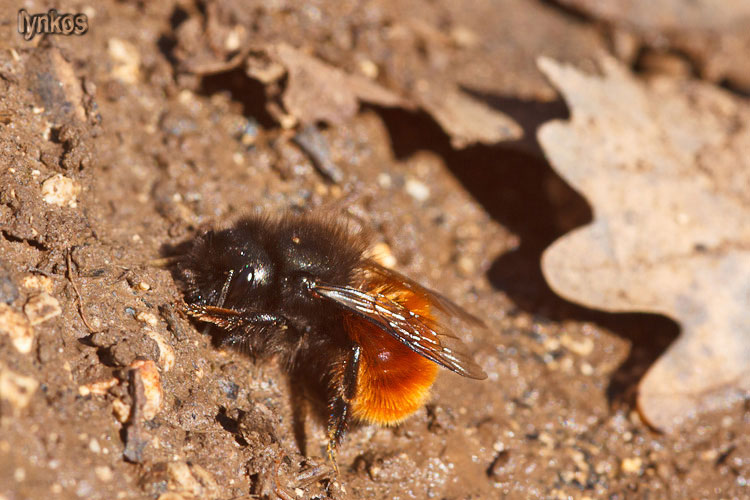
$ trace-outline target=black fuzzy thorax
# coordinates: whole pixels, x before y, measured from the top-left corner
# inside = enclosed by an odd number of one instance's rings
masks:
[[[367,243],[365,238],[350,231],[347,226],[333,218],[317,215],[300,215],[288,214],[280,217],[255,216],[242,219],[227,229],[206,231],[195,239],[179,266],[178,274],[185,285],[185,299],[187,303],[221,307],[242,312],[261,312],[282,316],[287,322],[282,326],[245,326],[234,331],[225,331],[223,341],[259,356],[281,353],[292,366],[299,359],[309,358],[305,353],[320,356],[336,356],[349,342],[342,325],[342,312],[339,307],[325,299],[314,295],[304,284],[305,280],[350,287],[357,281]]]

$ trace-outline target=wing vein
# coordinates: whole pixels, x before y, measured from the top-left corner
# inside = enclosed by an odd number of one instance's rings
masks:
[[[479,379],[487,378],[485,372],[476,364],[465,345],[451,331],[453,326],[449,320],[458,318],[464,326],[476,328],[484,326],[482,322],[445,299],[397,274],[398,279],[389,281],[401,284],[407,292],[423,296],[428,299],[431,306],[437,304],[437,310],[446,320],[423,316],[419,314],[381,293],[369,293],[363,290],[347,286],[331,285],[319,283],[313,286],[313,292],[356,314],[365,320],[371,322],[420,355],[463,376]],[[377,269],[378,273],[390,272]]]

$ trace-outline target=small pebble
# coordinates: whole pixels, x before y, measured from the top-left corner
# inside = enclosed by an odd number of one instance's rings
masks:
[[[375,481],[378,480],[382,470],[379,466],[375,465],[373,465],[368,468],[368,473],[371,479]]]
[[[238,385],[231,381],[227,380],[219,380],[218,384],[219,387],[226,397],[232,400],[236,400],[240,389]]]
[[[561,344],[571,351],[580,356],[588,356],[594,350],[594,343],[592,339],[587,336],[580,340],[576,340],[568,334],[563,334],[560,338]]]
[[[405,186],[405,190],[411,197],[420,202],[424,202],[429,198],[430,194],[430,190],[428,186],[422,182],[415,179],[411,178],[406,180]]]
[[[101,447],[98,441],[94,438],[92,438],[89,442],[88,446],[90,451],[97,454],[101,453]]]
[[[5,303],[0,303],[0,334],[4,334],[9,336],[14,347],[20,352],[27,355],[31,350],[34,339],[34,333],[30,323],[26,316],[17,311]]]
[[[473,275],[476,271],[476,264],[474,260],[469,257],[465,256],[460,256],[457,262],[458,269],[462,276],[469,276]]]
[[[28,406],[39,384],[36,379],[19,374],[0,366],[0,398],[7,400],[15,410],[20,410]]]
[[[93,491],[93,487],[89,482],[81,479],[78,483],[76,490],[76,494],[78,497],[87,499],[92,497]]]
[[[143,415],[145,420],[152,420],[159,413],[163,399],[163,391],[158,370],[154,362],[150,360],[136,360],[130,364],[129,368],[133,370],[138,370],[140,376],[143,382],[144,390],[144,394],[146,401],[143,407]]]
[[[105,482],[110,482],[113,478],[113,473],[112,469],[108,466],[96,466],[94,469],[95,474],[100,481]]]
[[[613,468],[609,462],[605,461],[600,461],[595,467],[594,469],[597,474],[602,475],[610,476],[612,472]]]
[[[218,487],[214,478],[207,470],[196,464],[190,464],[180,461],[178,462],[172,462],[167,465],[168,486],[170,489],[183,494],[190,494],[197,498],[208,498],[212,497],[216,494]]]
[[[546,351],[550,352],[555,351],[559,349],[561,344],[559,340],[557,338],[553,337],[548,337],[544,340],[543,345]]]
[[[41,293],[31,297],[24,306],[24,312],[32,326],[45,322],[61,314],[62,312],[59,301],[47,293]]]
[[[450,37],[457,46],[461,48],[474,48],[479,44],[480,40],[479,36],[472,30],[464,26],[459,25],[450,30]]]
[[[376,63],[368,59],[364,59],[359,62],[359,68],[363,75],[371,79],[376,79],[379,73],[379,69]]]
[[[224,44],[224,49],[230,52],[238,50],[242,46],[243,40],[245,37],[245,30],[244,26],[238,24],[230,31],[225,39]]]
[[[88,384],[80,385],[78,389],[79,395],[84,397],[90,395],[105,395],[112,387],[116,386],[119,382],[117,378],[113,377],[102,381],[92,382]]]
[[[131,406],[118,398],[113,400],[112,407],[113,413],[115,417],[119,422],[124,423],[128,421],[131,411]]]
[[[149,329],[145,329],[145,334],[157,343],[159,350],[159,362],[165,372],[168,372],[175,365],[175,356],[174,351],[170,345],[165,340],[162,335]]]
[[[97,347],[102,347],[106,348],[112,346],[117,340],[120,333],[109,329],[104,331],[94,333],[90,338],[91,344]]]
[[[149,325],[153,327],[157,326],[158,322],[157,316],[150,312],[142,311],[136,315],[136,319]]]
[[[377,178],[377,182],[380,187],[384,189],[388,189],[389,188],[393,185],[393,181],[391,176],[387,173],[382,173],[378,174]]]
[[[546,447],[550,449],[554,449],[555,447],[555,442],[553,437],[549,434],[545,432],[541,432],[543,433],[540,433],[538,438],[541,443]]]
[[[51,295],[53,287],[53,282],[49,277],[41,275],[30,274],[26,276],[22,279],[21,284],[23,287],[31,291],[40,292],[45,292]]]
[[[0,263],[0,303],[11,304],[18,298],[19,294],[18,289],[12,279],[10,274],[4,266]]]
[[[383,266],[389,268],[394,268],[397,264],[397,260],[393,254],[390,246],[384,242],[374,244],[370,251],[371,258]]]
[[[135,349],[132,343],[126,339],[124,339],[114,344],[108,348],[109,355],[110,355],[113,362],[119,366],[128,366],[134,361],[138,354]]]
[[[136,84],[140,78],[140,71],[141,57],[137,47],[128,41],[117,38],[111,38],[108,42],[108,54],[113,63],[112,68],[110,73],[112,77],[127,84]]]
[[[54,205],[61,206],[66,205],[73,208],[77,207],[77,203],[76,199],[81,190],[81,186],[75,181],[60,174],[56,174],[42,183],[42,199],[47,203]]]
[[[637,457],[623,459],[621,465],[621,470],[626,473],[631,474],[640,473],[643,463],[641,458]]]

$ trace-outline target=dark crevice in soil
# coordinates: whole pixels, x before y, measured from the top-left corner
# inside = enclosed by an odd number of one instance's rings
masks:
[[[688,65],[690,71],[688,77],[700,80],[701,76],[694,58],[688,53],[675,48],[663,49],[657,49],[644,45],[639,48],[638,52],[634,58],[631,66],[631,70],[638,75],[648,75],[654,73],[654,68],[650,67],[647,58],[651,55],[657,54],[674,56]]]
[[[0,230],[0,235],[5,239],[10,242],[20,243],[24,243],[39,251],[44,252],[48,252],[50,249],[44,244],[40,242],[33,239],[23,238],[13,235],[6,230]]]
[[[236,419],[229,416],[226,408],[222,407],[216,416],[216,420],[223,429],[233,435],[238,445],[243,446],[248,446],[247,442],[240,433],[239,428],[239,423]]]
[[[173,36],[165,35],[161,35],[157,41],[157,46],[159,50],[162,54],[165,57],[172,67],[176,66],[178,62],[174,54],[174,51],[177,45],[177,40]]]
[[[552,9],[563,14],[567,17],[576,21],[589,24],[597,22],[597,19],[593,18],[584,11],[575,7],[576,6],[562,4],[558,1],[554,0],[540,0],[540,3]]]
[[[246,117],[255,119],[264,129],[278,128],[278,124],[268,112],[266,106],[267,101],[266,88],[263,84],[247,76],[241,68],[205,76],[202,79],[198,94],[208,96],[221,92],[228,92],[231,99],[242,105],[242,114]]]
[[[520,237],[521,242],[517,250],[498,256],[486,275],[494,287],[506,293],[519,309],[536,316],[542,316],[555,321],[573,320],[593,322],[631,341],[633,346],[628,358],[613,375],[608,393],[611,403],[625,398],[632,405],[635,386],[650,365],[660,356],[679,334],[679,326],[668,318],[655,314],[625,313],[617,314],[600,312],[574,304],[559,297],[547,285],[540,266],[541,254],[551,243],[571,230],[592,221],[591,208],[583,198],[565,183],[541,157],[506,146],[474,146],[461,150],[452,149],[447,136],[434,121],[423,113],[413,113],[397,109],[378,109],[389,130],[394,151],[397,157],[404,158],[421,149],[429,149],[440,154],[453,174],[496,221]],[[531,118],[526,121],[540,123],[544,120]],[[535,130],[526,133],[535,135]]]
[[[735,93],[739,96],[746,98],[750,98],[750,89],[742,89],[737,87],[737,86],[727,79],[723,79],[723,80],[717,83],[718,86],[729,92]]]
[[[178,5],[173,11],[169,19],[170,31],[161,35],[157,41],[157,46],[161,52],[172,66],[176,68],[178,61],[174,53],[174,51],[177,45],[177,39],[175,35],[177,28],[191,16],[183,7]]]
[[[179,26],[184,22],[190,18],[190,14],[183,6],[177,5],[174,9],[169,19],[169,23],[172,31],[176,31]]]

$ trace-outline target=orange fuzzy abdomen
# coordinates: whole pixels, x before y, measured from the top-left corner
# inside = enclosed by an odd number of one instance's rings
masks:
[[[404,344],[373,324],[351,316],[347,322],[350,335],[362,348],[358,375],[356,396],[352,404],[352,412],[355,417],[366,422],[387,425],[397,424],[418,410],[426,402],[431,387],[437,375],[438,366],[433,362],[416,353]],[[407,296],[401,295],[392,298],[420,315],[428,317],[429,305],[426,300],[411,293]]]

